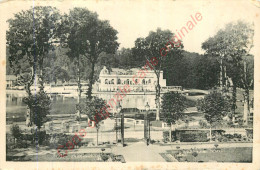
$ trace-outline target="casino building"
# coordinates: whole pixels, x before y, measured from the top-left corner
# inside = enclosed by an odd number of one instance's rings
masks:
[[[144,78],[140,78],[138,77],[138,73],[140,70],[140,68],[134,68],[126,70],[124,69],[114,68],[110,71],[104,66],[100,73],[98,82],[97,83],[97,91],[102,92],[115,92],[119,90],[118,88],[119,86],[121,87],[127,84],[131,87],[131,92],[155,92],[155,89],[157,78],[153,70],[151,70],[147,69],[147,73],[145,70],[145,76]],[[164,87],[165,89],[166,85],[166,79],[163,79],[163,71],[161,71],[160,80],[160,84],[162,88]],[[135,83],[134,81],[138,82],[140,83]]]

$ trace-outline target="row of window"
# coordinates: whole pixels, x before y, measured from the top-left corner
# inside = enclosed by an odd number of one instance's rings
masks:
[[[131,91],[136,92],[148,92],[153,91],[153,88],[149,88],[149,89],[141,87],[139,87],[131,89]],[[114,88],[116,87],[112,88],[98,88],[98,91],[110,91],[108,92],[113,91],[119,91],[119,88]]]
[[[121,79],[117,79],[117,84],[128,84],[131,85],[135,83],[133,82],[128,79],[125,81],[121,81]],[[143,79],[142,82],[143,85],[151,84],[151,79],[147,80]],[[114,79],[110,80],[110,81],[107,79],[105,79],[105,84],[114,84]],[[138,79],[135,79],[136,84],[140,83],[138,81]]]

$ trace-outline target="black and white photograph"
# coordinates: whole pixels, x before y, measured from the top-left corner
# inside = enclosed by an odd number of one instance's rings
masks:
[[[0,63],[1,67],[1,139],[1,161],[5,162],[0,169],[23,169],[22,164],[31,169],[49,169],[54,167],[66,169],[75,168],[73,164],[79,164],[78,168],[87,169],[93,167],[99,169],[128,169],[148,169],[210,169],[202,164],[211,163],[211,169],[259,169],[259,136],[259,93],[259,82],[260,32],[260,0],[214,1],[207,0],[193,1],[166,0],[114,1],[99,0],[95,1],[0,1],[1,41]]]

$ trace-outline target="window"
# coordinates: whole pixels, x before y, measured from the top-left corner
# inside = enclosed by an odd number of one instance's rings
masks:
[[[114,84],[114,79],[112,79],[111,82],[111,84]]]
[[[142,82],[143,86],[145,84],[145,80],[143,78]]]
[[[105,84],[108,84],[108,79],[105,79]]]
[[[121,80],[119,78],[117,81],[117,84],[121,84]]]
[[[148,83],[151,84],[151,79],[149,79]]]

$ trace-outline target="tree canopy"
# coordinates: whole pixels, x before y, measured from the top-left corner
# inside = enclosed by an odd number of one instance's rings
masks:
[[[35,75],[38,71],[40,83],[43,87],[42,77],[41,76],[43,69],[43,63],[47,53],[54,47],[56,42],[58,38],[56,33],[61,17],[58,10],[56,8],[48,6],[37,6],[25,11],[20,12],[15,14],[14,18],[8,20],[9,26],[7,33],[7,43],[9,51],[10,56],[9,57],[10,66],[14,68],[17,74],[20,73],[19,69],[21,64],[28,63],[30,67],[32,67],[32,75],[31,81],[27,82],[27,86],[31,86],[35,78]],[[27,89],[29,94],[30,92],[29,87]]]
[[[223,94],[215,90],[211,92],[202,99],[199,99],[197,102],[197,107],[198,111],[202,111],[204,114],[204,116],[207,121],[210,125],[213,125],[215,123],[217,123],[223,121],[223,117],[227,116],[231,109],[231,101],[229,96],[223,96]]]
[[[78,61],[80,56],[87,58],[90,64],[90,74],[88,78],[89,80],[89,86],[87,94],[90,99],[92,91],[92,86],[94,83],[94,78],[95,66],[101,53],[105,52],[109,54],[111,53],[115,53],[119,45],[117,41],[117,32],[114,28],[110,26],[109,22],[106,20],[103,21],[99,19],[97,14],[90,11],[85,8],[75,8],[70,10],[69,14],[65,15],[62,23],[62,27],[60,27],[60,31],[61,39],[64,43],[70,50],[68,53],[69,56],[73,58],[78,58]]]
[[[183,117],[183,112],[187,107],[186,103],[186,99],[181,93],[175,92],[166,92],[162,97],[162,112],[164,116],[165,121],[169,124],[173,124],[177,121]]]
[[[157,81],[155,89],[156,91],[156,106],[157,110],[156,115],[156,120],[159,120],[160,108],[160,98],[161,100],[160,93],[161,87],[159,82],[164,61],[169,57],[172,55],[178,55],[183,47],[181,43],[177,45],[170,41],[174,36],[174,35],[171,31],[167,30],[162,30],[159,28],[155,31],[151,31],[147,37],[143,38],[137,38],[135,42],[135,46],[132,50],[135,57],[140,63],[143,63],[143,66],[148,63],[153,64],[151,63],[150,63],[152,58],[155,57],[158,64],[154,65],[154,66],[153,70],[157,78]],[[161,49],[165,49],[164,53]]]

